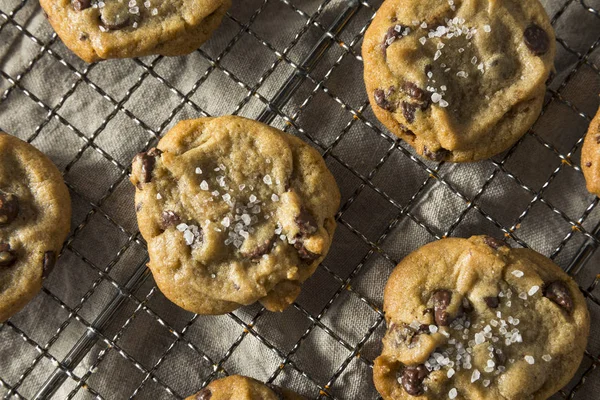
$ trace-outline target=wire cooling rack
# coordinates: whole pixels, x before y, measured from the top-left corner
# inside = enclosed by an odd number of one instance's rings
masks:
[[[312,398],[353,399],[378,398],[371,379],[372,360],[378,355],[385,325],[381,309],[383,283],[398,261],[420,245],[444,237],[486,233],[507,238],[513,245],[528,246],[550,257],[575,277],[587,299],[594,323],[589,346],[577,376],[555,398],[598,398],[600,354],[599,256],[597,252],[600,212],[597,199],[586,192],[578,163],[584,132],[597,107],[600,88],[600,2],[596,0],[552,0],[545,3],[558,37],[557,73],[550,86],[541,118],[527,135],[508,151],[488,161],[462,165],[429,162],[416,156],[410,147],[387,133],[372,115],[362,83],[361,41],[380,1],[284,0],[237,0],[212,39],[192,55],[174,59],[159,57],[83,64],[66,49],[49,27],[36,0],[1,0],[0,5],[0,129],[23,138],[47,153],[63,172],[73,198],[73,227],[56,269],[32,304],[0,327],[0,397],[24,399],[70,398],[159,399],[184,398],[215,378],[236,372],[290,387]],[[302,296],[283,314],[268,313],[256,304],[221,317],[203,317],[184,312],[168,302],[157,289],[145,265],[148,257],[133,212],[133,190],[127,181],[130,160],[135,153],[151,147],[179,119],[233,113],[255,118],[300,136],[320,150],[339,183],[343,196],[335,242],[328,257],[304,286]]]

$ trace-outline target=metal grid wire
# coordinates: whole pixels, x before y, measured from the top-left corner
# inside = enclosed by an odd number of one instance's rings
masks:
[[[374,287],[375,275],[387,275],[400,259],[419,244],[452,235],[463,236],[478,233],[503,234],[512,244],[533,248],[551,257],[578,280],[594,317],[600,312],[598,285],[600,273],[595,253],[600,217],[598,199],[586,193],[578,161],[584,132],[595,108],[574,99],[572,87],[576,82],[597,92],[600,80],[600,3],[593,0],[549,1],[548,11],[557,32],[559,55],[564,60],[549,88],[542,116],[534,128],[509,151],[486,162],[468,165],[435,164],[417,157],[409,146],[387,133],[372,116],[360,78],[362,65],[359,44],[381,0],[238,0],[213,38],[193,55],[193,68],[172,75],[171,59],[159,57],[86,65],[71,55],[48,27],[35,0],[2,0],[0,7],[0,129],[20,136],[39,147],[46,146],[44,138],[60,137],[45,150],[63,147],[68,133],[77,150],[53,157],[63,172],[75,205],[74,225],[56,269],[33,304],[0,327],[0,394],[5,398],[183,398],[215,378],[234,373],[254,374],[240,359],[253,357],[248,348],[264,350],[255,361],[269,366],[269,375],[257,378],[295,388],[311,398],[377,398],[369,375],[385,328],[380,287]],[[106,137],[119,142],[112,127],[115,120],[128,122],[139,141],[136,152],[151,147],[178,119],[229,113],[250,116],[300,136],[319,149],[341,185],[343,200],[337,219],[339,226],[332,252],[306,284],[302,295],[284,315],[274,315],[255,305],[218,318],[190,315],[170,305],[158,291],[145,265],[147,255],[138,229],[120,210],[131,207],[127,178],[129,154],[120,154]],[[555,396],[559,398],[593,398],[586,390],[600,363],[600,350],[591,344],[574,381]],[[94,112],[102,117],[94,130],[77,123],[69,101],[83,91],[100,97]],[[249,40],[256,44],[251,51],[267,53],[265,64],[255,76],[237,69],[227,58]],[[171,99],[159,119],[148,119],[149,110],[134,108],[149,86],[155,95]],[[151,330],[161,331],[160,345],[140,352],[131,344]],[[61,69],[44,92],[30,82],[51,64]],[[228,107],[201,100],[214,91],[229,96],[237,90],[240,96]],[[590,25],[576,43],[562,38],[575,23]],[[563,130],[558,133],[544,125],[545,116],[557,114],[562,112]],[[137,76],[130,85],[114,87],[104,76],[132,75]],[[515,205],[501,213],[502,204],[494,201],[501,185]],[[290,34],[262,29],[275,14]],[[271,330],[285,321],[292,321],[288,338],[275,337]],[[222,324],[223,336],[203,336],[199,331],[211,324]],[[31,129],[9,123],[11,114],[24,112]],[[184,368],[199,363],[206,373],[191,380]],[[31,57],[16,66],[7,62],[26,47]],[[75,282],[64,279],[75,267],[88,277]],[[452,203],[435,212],[431,207],[441,197]],[[86,174],[97,180],[97,187],[82,188]],[[103,258],[89,252],[88,246],[102,246]],[[228,86],[213,84],[217,74],[228,82]],[[115,238],[105,245],[107,231]],[[532,161],[540,173],[532,174]],[[133,134],[119,140],[132,141]]]

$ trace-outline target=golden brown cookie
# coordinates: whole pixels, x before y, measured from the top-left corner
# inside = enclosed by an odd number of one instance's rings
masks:
[[[199,392],[187,398],[186,400],[303,400],[303,397],[293,392],[274,385],[266,384],[245,376],[234,375],[211,382],[208,386]]]
[[[59,171],[47,157],[31,145],[5,133],[0,132],[0,322],[4,321],[24,307],[40,290],[42,281],[51,271],[65,239],[70,229],[71,207],[69,192]]]
[[[232,0],[40,0],[40,4],[46,13],[51,24],[66,46],[87,62],[92,62],[112,58],[127,58],[154,55],[176,56],[187,54],[195,50],[210,37],[213,31],[217,28],[230,5]]]
[[[393,271],[385,288],[384,309],[388,328],[384,338],[382,354],[375,360],[374,379],[377,389],[385,400],[428,399],[469,399],[540,400],[547,399],[569,381],[579,366],[586,346],[590,322],[585,300],[574,281],[549,259],[529,249],[512,249],[503,242],[486,236],[475,236],[468,239],[449,238],[430,243],[409,254]]]
[[[600,196],[600,109],[590,124],[582,149],[581,161],[582,167],[588,190],[597,196]]]
[[[199,314],[222,314],[259,300],[270,311],[281,311],[291,304],[299,294],[301,285],[314,271],[329,250],[335,227],[334,216],[339,205],[340,194],[335,181],[318,152],[297,138],[261,123],[240,117],[227,116],[216,118],[204,118],[179,122],[159,143],[157,148],[136,156],[133,163],[131,181],[136,187],[136,208],[140,230],[147,243],[150,257],[149,266],[159,287],[166,297],[183,308]]]
[[[434,161],[464,162],[485,159],[508,149],[531,127],[540,113],[545,93],[545,83],[554,69],[555,37],[547,15],[538,0],[512,0],[483,2],[475,0],[385,0],[365,35],[362,49],[365,82],[370,102],[375,115],[388,129],[414,147],[418,153]]]

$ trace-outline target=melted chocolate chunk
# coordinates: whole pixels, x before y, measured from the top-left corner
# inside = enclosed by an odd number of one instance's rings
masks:
[[[130,24],[131,20],[132,14],[130,14],[128,8],[116,2],[108,3],[101,9],[100,22],[101,26],[108,30],[119,30],[124,28]]]
[[[210,389],[208,388],[206,388],[202,390],[196,395],[196,400],[207,400],[211,399],[212,395],[212,393]]]
[[[426,367],[423,364],[415,366],[406,366],[402,372],[401,381],[402,385],[404,389],[408,394],[412,396],[416,396],[420,395],[424,392],[423,381],[428,375],[429,373]]]
[[[12,223],[17,217],[19,212],[19,208],[18,199],[15,195],[1,191],[0,192],[0,225],[4,225]]]
[[[169,227],[178,225],[181,221],[180,217],[175,213],[175,212],[168,210],[162,212],[161,219],[161,224],[163,228],[163,229],[167,229]]]
[[[498,307],[499,305],[499,298],[496,296],[492,296],[490,297],[484,297],[484,301],[488,307],[494,309]]]
[[[452,296],[452,292],[445,290],[439,290],[433,293],[434,313],[434,317],[435,321],[438,326],[448,326],[450,323],[450,317],[446,310],[451,301]]]
[[[392,103],[389,100],[389,95],[386,95],[386,94],[383,89],[376,89],[374,92],[374,99],[376,104],[381,108],[388,111],[392,112],[396,110],[396,106]],[[390,94],[392,93],[389,89],[388,92]]]
[[[502,247],[509,246],[502,240],[498,239],[488,236],[486,236],[483,240],[485,244],[496,250]]]
[[[81,11],[90,7],[91,7],[91,0],[72,0],[72,4],[75,10],[77,11]]]
[[[425,156],[433,161],[438,162],[444,161],[451,153],[449,150],[443,148],[437,149],[439,150],[433,151],[429,150],[425,145],[423,151]]]
[[[152,178],[152,173],[154,169],[156,162],[156,157],[163,153],[159,149],[153,148],[148,151],[149,152],[141,153],[135,156],[134,162],[141,162],[141,170],[140,183],[147,183],[151,182]]]
[[[423,103],[429,101],[429,97],[427,93],[423,90],[419,88],[416,84],[406,81],[402,86],[402,90],[406,93],[411,97],[419,102]]]
[[[48,251],[44,253],[43,262],[43,271],[42,278],[47,278],[49,275],[53,270],[56,264],[57,256],[56,258],[56,253],[53,251]]]
[[[320,257],[320,255],[315,253],[313,253],[306,249],[300,239],[296,239],[298,240],[293,244],[296,249],[300,258],[303,260],[310,262],[314,261]]]
[[[406,28],[404,26],[400,25],[394,25],[389,28],[386,34],[383,43],[383,47],[385,51],[395,40],[400,39],[404,37],[403,32]]]
[[[306,236],[315,233],[318,229],[317,221],[311,213],[305,208],[301,206],[300,213],[295,218],[296,225],[298,224],[300,232],[302,236]]]
[[[16,262],[16,255],[11,249],[10,245],[5,243],[0,243],[0,267],[8,267],[12,265]]]
[[[411,103],[406,102],[402,102],[402,111],[403,115],[407,121],[409,123],[413,123],[415,120],[415,113],[416,111],[419,107],[419,105]]]
[[[524,40],[527,47],[531,50],[534,55],[540,56],[548,52],[550,45],[550,40],[547,32],[537,25],[533,24],[526,29],[524,33]]]
[[[571,313],[573,308],[573,302],[569,290],[564,282],[560,281],[556,281],[547,285],[544,290],[544,296],[563,308],[569,313]]]
[[[389,328],[389,331],[392,332],[395,339],[395,343],[397,347],[403,343],[407,346],[413,344],[418,341],[418,336],[424,333],[429,333],[429,326],[427,325],[421,324],[419,328],[415,330],[415,329],[410,326],[406,324],[401,324],[399,325],[392,323]]]
[[[259,261],[262,256],[269,253],[271,250],[274,244],[274,240],[272,239],[268,239],[270,240],[266,240],[263,244],[259,246],[250,253],[246,254],[243,255],[255,262]]]

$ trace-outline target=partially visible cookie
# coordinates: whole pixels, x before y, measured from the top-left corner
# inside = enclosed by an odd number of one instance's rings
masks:
[[[153,55],[177,56],[191,53],[207,40],[220,23],[232,0],[40,0],[40,4],[46,13],[51,24],[66,46],[87,62],[92,62],[112,58],[126,58]]]
[[[362,50],[365,83],[372,108],[376,116],[389,130],[412,146],[421,155],[435,161],[467,162],[488,158],[509,148],[532,126],[541,111],[546,87],[545,83],[554,69],[555,37],[548,16],[538,0],[510,0],[485,2],[458,0],[386,0],[380,8],[365,35]]]
[[[240,117],[226,116],[182,121],[163,137],[156,148],[138,155],[133,162],[131,181],[137,187],[135,200],[140,231],[147,242],[150,260],[148,265],[157,284],[166,297],[186,310],[201,314],[222,314],[259,301],[270,311],[281,311],[291,304],[299,294],[301,285],[314,271],[329,249],[336,224],[334,218],[341,197],[335,181],[319,153],[300,139],[258,122]]]
[[[71,207],[69,192],[59,171],[46,156],[29,144],[9,135],[0,132],[0,322],[4,321],[24,307],[40,290],[42,281],[51,271],[65,239],[70,229]]]
[[[293,392],[274,385],[266,384],[245,376],[234,375],[211,382],[208,386],[199,392],[187,398],[186,400],[303,400],[303,397]]]
[[[384,309],[388,328],[383,341],[383,351],[374,363],[374,383],[385,400],[430,399],[468,399],[545,400],[569,382],[580,364],[587,342],[590,321],[585,299],[574,281],[549,259],[529,249],[512,249],[502,241],[485,236],[475,236],[468,239],[449,238],[430,243],[409,254],[394,270],[387,283],[384,295]]]
[[[586,182],[588,190],[589,191],[597,196],[600,196],[600,108],[595,117],[590,124],[582,149],[581,162],[582,169]]]

